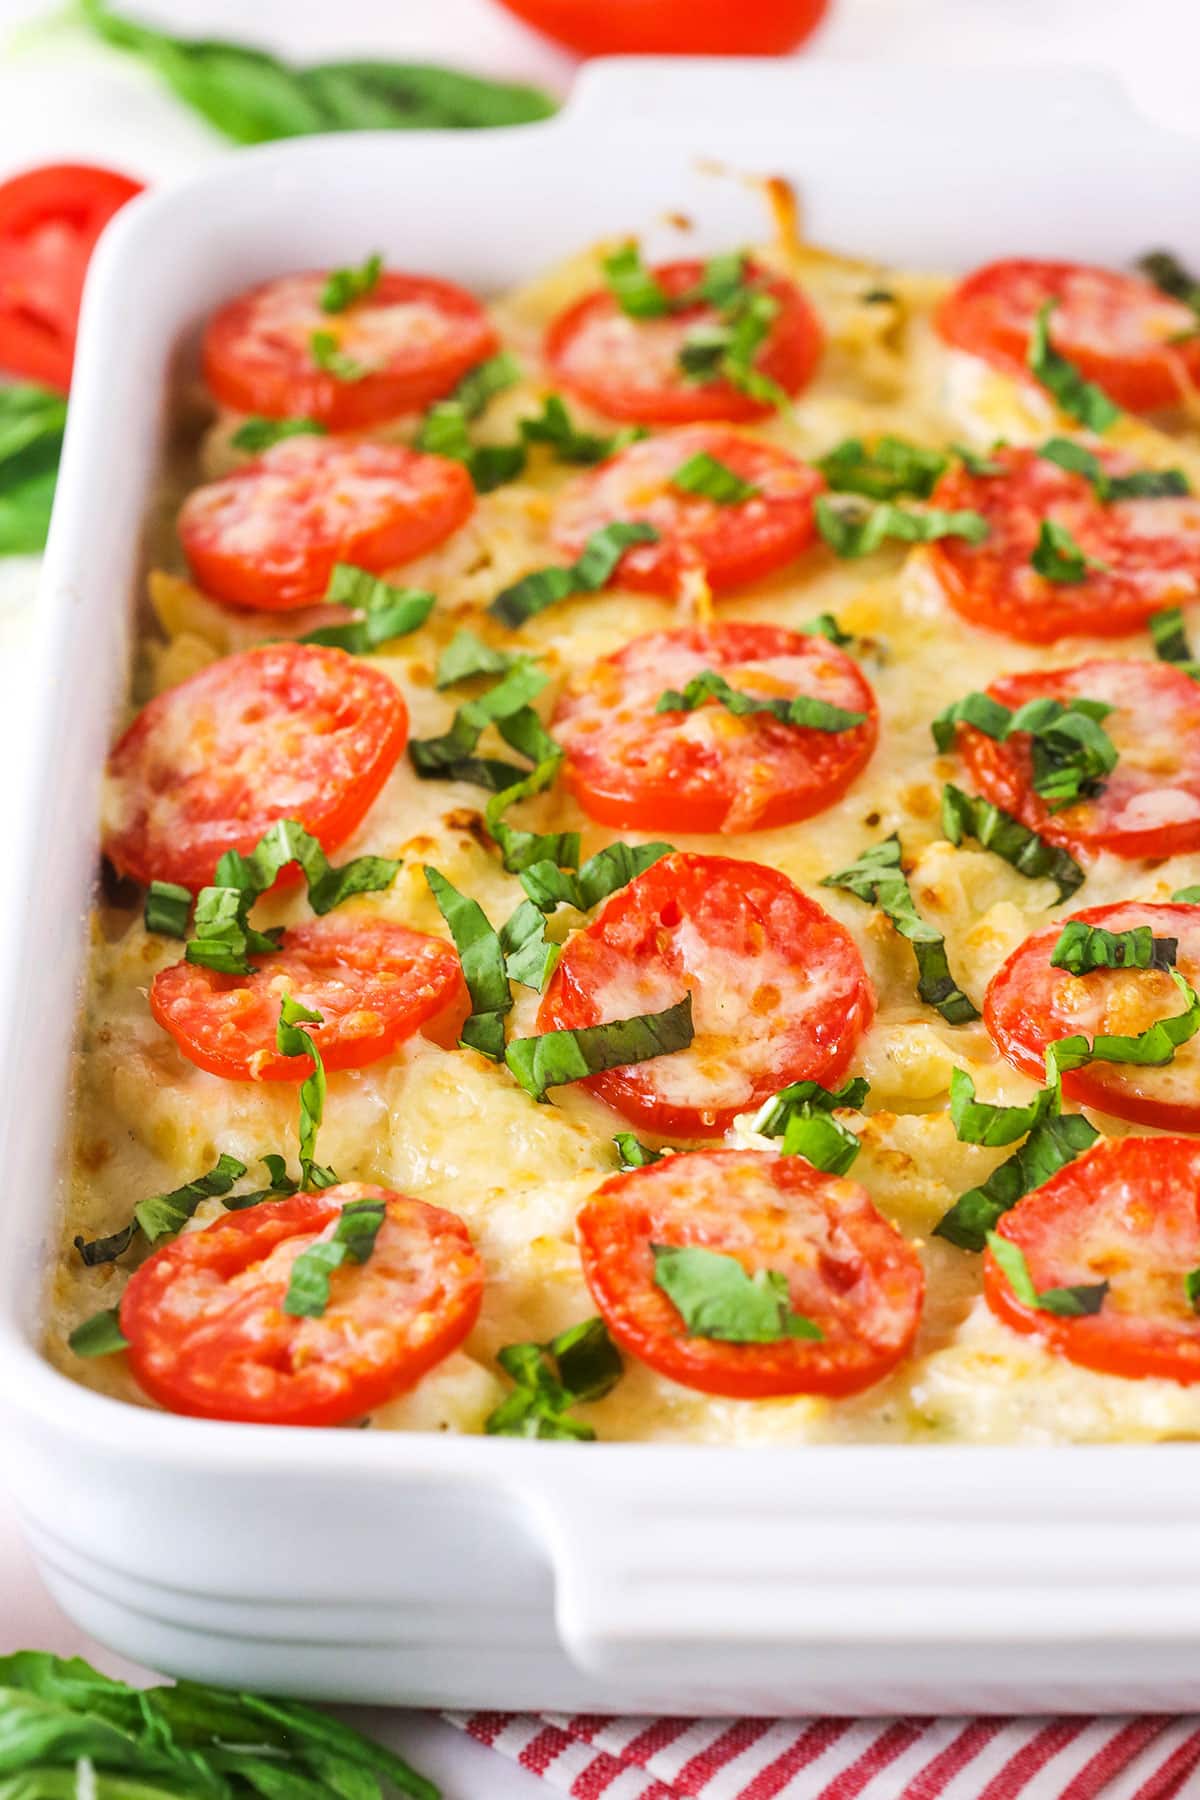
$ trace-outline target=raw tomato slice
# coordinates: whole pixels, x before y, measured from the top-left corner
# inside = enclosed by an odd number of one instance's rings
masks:
[[[710,1394],[740,1399],[803,1393],[843,1396],[860,1391],[885,1377],[910,1350],[919,1324],[924,1292],[923,1270],[917,1252],[881,1214],[859,1183],[818,1171],[801,1157],[723,1150],[686,1153],[609,1179],[584,1203],[576,1228],[586,1280],[614,1339],[627,1351],[674,1381]],[[699,1248],[734,1257],[750,1275],[772,1270],[786,1277],[791,1310],[810,1320],[822,1333],[821,1340],[792,1338],[762,1343],[739,1343],[689,1336],[680,1312],[655,1281],[654,1245]]]
[[[721,1134],[737,1116],[793,1081],[812,1078],[831,1086],[845,1070],[875,1011],[875,995],[851,935],[779,872],[754,862],[677,852],[667,856],[610,898],[594,920],[568,940],[540,1007],[538,1030],[572,1029],[665,1010],[691,993],[695,1036],[689,1048],[591,1077],[584,1084],[633,1123],[666,1135],[709,1137]]]
[[[1096,660],[1069,669],[1023,673],[1002,678],[988,687],[988,694],[1014,711],[1035,698],[1048,697],[1064,702],[1080,697],[1105,702],[1116,709],[1102,722],[1120,754],[1099,795],[1052,813],[1034,789],[1030,737],[1023,732],[1001,743],[970,727],[960,727],[959,748],[970,773],[984,796],[1049,841],[1075,852],[1095,854],[1105,849],[1127,858],[1163,858],[1200,849],[1200,687],[1180,670],[1167,664],[1131,659],[1127,661]]]
[[[1200,498],[1193,495],[1100,502],[1088,480],[1027,449],[1002,449],[988,454],[1005,472],[992,476],[975,475],[956,465],[938,483],[931,501],[936,508],[977,510],[989,522],[989,537],[976,544],[948,537],[930,545],[928,555],[951,606],[971,622],[1027,642],[1048,643],[1068,635],[1120,636],[1140,628],[1153,613],[1200,597]],[[1082,581],[1059,584],[1037,573],[1030,560],[1045,518],[1065,527],[1087,557],[1106,566],[1089,569]],[[1109,475],[1128,473],[1136,466],[1127,456],[1098,451],[1100,463]]]
[[[203,344],[204,377],[218,403],[233,410],[272,417],[312,417],[335,431],[365,429],[425,406],[449,393],[464,374],[498,348],[499,337],[480,304],[467,292],[449,281],[385,271],[370,292],[339,313],[324,312],[319,302],[329,274],[326,270],[285,276],[265,282],[227,303],[209,320]],[[312,338],[318,332],[333,336],[338,352],[362,372],[354,379],[343,379],[322,368],[313,357]]]
[[[190,493],[180,512],[177,531],[195,582],[208,593],[236,606],[283,611],[311,605],[325,594],[335,562],[347,562],[378,574],[423,554],[447,538],[473,511],[474,491],[468,471],[457,462],[390,444],[326,439],[309,435],[286,439],[254,461]]]
[[[567,754],[566,781],[588,815],[616,828],[668,832],[738,833],[789,824],[834,805],[870,758],[878,735],[875,696],[855,663],[821,636],[807,636],[767,624],[728,622],[645,635],[591,666],[560,699],[552,730]],[[756,696],[791,699],[800,693],[866,716],[863,723],[837,733],[789,725],[766,713],[736,716],[716,701],[690,712],[654,710],[665,689],[681,690],[704,669],[718,672],[736,689]]]
[[[316,1194],[303,1194],[230,1213],[200,1230],[185,1232],[151,1255],[131,1277],[119,1306],[131,1370],[143,1390],[162,1407],[191,1416],[279,1425],[336,1426],[363,1416],[408,1389],[463,1342],[478,1316],[483,1290],[483,1269],[463,1221],[451,1212],[384,1188],[345,1182]],[[282,1311],[293,1265],[301,1254],[333,1231],[344,1206],[358,1200],[382,1200],[387,1210],[369,1258],[361,1265],[348,1260],[330,1274],[330,1302],[321,1317],[294,1317]]]
[[[1187,1295],[1186,1279],[1200,1264],[1200,1144],[1191,1139],[1130,1137],[1104,1140],[1024,1198],[998,1223],[998,1234],[1020,1247],[1036,1290],[1109,1282],[1100,1311],[1085,1317],[1062,1317],[1020,1301],[989,1249],[984,1260],[984,1293],[992,1313],[1017,1330],[1035,1334],[1071,1363],[1126,1378],[1152,1377],[1190,1384],[1200,1381],[1200,1318]]]
[[[1051,965],[1050,956],[1066,921],[1062,919],[1022,943],[995,975],[985,996],[984,1021],[996,1045],[1013,1065],[1041,1081],[1046,1049],[1054,1040],[1081,1033],[1092,1039],[1098,1034],[1136,1035],[1157,1019],[1182,1012],[1184,999],[1167,972],[1135,969],[1100,970],[1078,977]],[[1082,1104],[1117,1117],[1170,1130],[1200,1130],[1200,1040],[1192,1039],[1177,1047],[1173,1061],[1159,1067],[1097,1062],[1063,1075],[1063,1092]],[[1083,910],[1072,917],[1115,933],[1148,925],[1155,936],[1178,940],[1177,969],[1195,989],[1200,983],[1200,907],[1177,903],[1122,902]]]
[[[148,703],[110,753],[104,850],[117,869],[145,884],[156,878],[196,889],[212,881],[218,859],[228,849],[250,852],[269,826],[282,818],[295,819],[331,851],[355,830],[382,787],[407,740],[407,711],[399,691],[382,672],[333,648],[279,642],[221,659]]]
[[[621,558],[616,579],[625,586],[675,596],[691,572],[700,573],[711,590],[724,592],[761,579],[797,558],[811,543],[815,532],[813,502],[824,483],[816,471],[775,446],[721,426],[700,425],[660,434],[632,445],[573,483],[557,502],[554,524],[555,543],[573,559],[592,533],[612,521],[646,520],[660,532],[658,541],[632,547]],[[758,490],[750,499],[727,505],[671,485],[673,476],[696,454],[708,454]]]
[[[553,376],[586,403],[612,418],[639,423],[668,425],[701,420],[748,420],[768,415],[773,408],[723,379],[701,382],[688,379],[678,361],[687,334],[699,326],[718,322],[718,311],[703,301],[662,317],[635,318],[623,313],[612,293],[603,288],[585,296],[562,312],[549,326],[543,352]],[[803,291],[789,280],[750,264],[748,284],[773,296],[779,308],[755,360],[755,367],[791,396],[807,385],[820,358],[824,333]],[[680,261],[656,267],[653,275],[673,300],[697,287],[705,267],[700,261]]]
[[[388,1054],[427,1022],[463,1003],[465,992],[458,955],[445,941],[379,917],[330,916],[287,930],[276,953],[253,958],[253,976],[228,976],[182,960],[154,976],[149,999],[152,1014],[191,1062],[214,1074],[234,1080],[301,1081],[314,1071],[311,1057],[283,1057],[275,1048],[281,998],[285,993],[322,1015],[323,1023],[309,1028],[328,1071],[365,1066]]]
[[[1200,340],[1170,341],[1195,330],[1196,318],[1189,307],[1138,276],[1070,263],[1015,259],[993,263],[971,273],[941,305],[936,327],[946,343],[1029,380],[1027,361],[1030,339],[1038,311],[1048,299],[1056,303],[1049,322],[1049,342],[1090,380],[1104,389],[1119,406],[1138,413],[1174,406],[1187,397],[1200,375]]]

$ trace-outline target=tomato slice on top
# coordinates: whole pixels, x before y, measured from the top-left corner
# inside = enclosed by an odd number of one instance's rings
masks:
[[[804,1393],[840,1396],[860,1391],[886,1376],[910,1350],[919,1324],[924,1292],[923,1267],[915,1250],[877,1210],[859,1183],[818,1171],[802,1157],[724,1150],[687,1153],[609,1179],[585,1202],[576,1222],[584,1273],[598,1307],[617,1343],[660,1373],[701,1392],[741,1399]],[[822,1336],[741,1343],[688,1335],[682,1315],[655,1280],[654,1246],[699,1248],[735,1258],[750,1275],[773,1270],[786,1278],[790,1310],[812,1321]]]
[[[275,1047],[281,995],[287,993],[323,1018],[310,1029],[327,1071],[364,1066],[388,1054],[424,1024],[466,1000],[458,954],[443,940],[382,918],[334,915],[287,929],[276,953],[253,957],[253,976],[225,975],[183,960],[155,975],[149,995],[150,1011],[190,1061],[210,1072],[233,1080],[301,1081],[314,1071],[311,1057],[283,1057]]]
[[[674,596],[688,573],[698,571],[714,591],[727,591],[763,578],[798,557],[810,545],[815,533],[813,502],[824,484],[815,470],[775,446],[722,426],[699,425],[666,432],[633,444],[575,482],[559,497],[554,516],[554,540],[573,559],[593,532],[614,520],[648,521],[660,532],[658,541],[631,547],[620,560],[617,579],[626,586]],[[725,504],[673,486],[673,477],[693,457],[702,453],[716,460],[757,490],[751,498]]]
[[[1043,1079],[1044,1053],[1050,1042],[1075,1034],[1137,1035],[1157,1019],[1182,1012],[1184,997],[1165,971],[1129,969],[1099,970],[1077,977],[1050,964],[1050,957],[1066,920],[1060,920],[1021,944],[995,975],[985,996],[984,1021],[995,1043],[1010,1062],[1039,1081]],[[1118,1117],[1168,1130],[1200,1130],[1200,1040],[1193,1038],[1176,1049],[1173,1061],[1159,1067],[1097,1062],[1063,1075],[1063,1092],[1078,1102]],[[1178,941],[1176,969],[1200,992],[1200,907],[1178,903],[1123,902],[1086,909],[1070,916],[1115,933],[1147,925],[1155,936]]]
[[[585,1085],[634,1123],[666,1135],[718,1136],[742,1113],[794,1080],[814,1078],[829,1086],[843,1073],[874,1013],[876,999],[860,955],[849,933],[778,871],[753,862],[678,852],[667,856],[610,898],[593,921],[568,940],[538,1012],[538,1030],[571,1029],[664,1010],[691,992],[695,1037],[688,1049],[590,1077]]]
[[[110,753],[104,850],[118,870],[144,883],[159,879],[197,888],[212,881],[217,862],[226,849],[249,853],[272,822],[294,818],[331,851],[358,827],[407,742],[407,712],[401,694],[382,672],[333,648],[279,642],[221,659],[149,702]]]
[[[348,562],[378,574],[430,551],[463,523],[474,508],[474,488],[465,467],[451,460],[369,440],[335,440],[308,435],[285,439],[254,461],[190,493],[177,519],[181,544],[195,581],[207,592],[233,605],[283,611],[307,606],[324,596],[335,563]]]
[[[971,727],[960,727],[959,748],[980,792],[1045,839],[1076,852],[1095,853],[1105,849],[1126,858],[1165,857],[1200,849],[1200,687],[1179,669],[1163,663],[1132,659],[1125,661],[1094,660],[1072,668],[1006,676],[988,686],[988,694],[1014,711],[1035,698],[1094,699],[1117,709],[1104,719],[1104,728],[1117,747],[1120,759],[1099,794],[1053,813],[1034,790],[1030,738],[1022,732],[1002,743]]]
[[[936,322],[941,336],[948,344],[1031,380],[1026,360],[1035,317],[1045,301],[1056,302],[1049,323],[1050,344],[1122,407],[1139,413],[1177,405],[1200,378],[1200,340],[1170,341],[1194,330],[1196,321],[1191,309],[1139,276],[1070,263],[1013,258],[987,265],[968,275],[941,305]]]
[[[740,832],[789,824],[833,805],[870,758],[878,735],[874,694],[854,661],[826,640],[759,623],[725,622],[644,635],[594,665],[559,699],[552,732],[567,753],[566,780],[579,802],[594,819],[620,828],[662,832]],[[863,723],[835,733],[790,725],[765,712],[738,717],[713,700],[690,712],[654,711],[665,689],[683,690],[703,670],[717,671],[738,691],[766,698],[814,697],[866,717]]]
[[[702,382],[687,378],[678,358],[686,336],[698,326],[717,323],[720,313],[704,301],[660,317],[636,318],[626,315],[608,289],[600,289],[572,304],[551,323],[545,339],[545,358],[555,378],[584,401],[612,418],[650,424],[673,424],[702,420],[746,420],[765,416],[773,409],[722,378]],[[778,311],[756,357],[754,366],[792,396],[810,381],[821,354],[823,336],[820,323],[800,288],[784,277],[749,264],[747,284],[769,294],[778,304]],[[678,261],[656,267],[653,275],[672,300],[696,288],[705,267],[700,261]]]
[[[1036,1334],[1067,1361],[1126,1378],[1156,1377],[1188,1384],[1200,1381],[1200,1318],[1186,1293],[1185,1278],[1200,1265],[1200,1144],[1190,1138],[1129,1138],[1104,1140],[1025,1197],[999,1221],[998,1234],[1021,1248],[1036,1291],[1109,1282],[1100,1311],[1084,1317],[1062,1317],[1020,1300],[990,1251],[984,1257],[984,1292],[991,1311],[1018,1331]]]
[[[327,270],[283,276],[260,284],[226,304],[208,321],[203,348],[204,376],[217,402],[234,410],[271,417],[308,416],[337,431],[367,428],[426,406],[450,392],[466,371],[498,349],[499,337],[482,307],[467,291],[447,281],[385,270],[368,293],[338,313],[326,313],[319,304],[328,276]],[[354,379],[341,378],[318,365],[311,344],[317,332],[333,336],[338,353],[358,369]]]
[[[162,1407],[191,1416],[280,1425],[339,1425],[360,1417],[404,1392],[462,1343],[479,1315],[483,1270],[464,1223],[453,1213],[381,1187],[346,1182],[318,1193],[307,1193],[229,1213],[200,1230],[185,1232],[151,1255],[129,1279],[118,1313],[132,1372],[143,1390]],[[321,1317],[296,1317],[282,1311],[293,1266],[300,1255],[333,1232],[344,1205],[361,1200],[383,1200],[387,1210],[368,1259],[360,1265],[349,1259],[331,1272],[329,1304]]]
[[[1004,472],[994,476],[972,475],[965,467],[953,466],[938,483],[931,500],[936,508],[976,510],[988,520],[989,536],[977,544],[946,537],[928,547],[933,567],[952,607],[971,622],[1031,643],[1046,643],[1071,634],[1111,637],[1135,631],[1155,612],[1200,596],[1200,497],[1190,495],[1100,502],[1087,479],[1037,455],[1034,450],[1009,448],[988,453]],[[1031,559],[1045,518],[1066,528],[1087,557],[1105,567],[1088,569],[1082,581],[1058,583],[1035,571]],[[1100,463],[1108,474],[1126,474],[1134,466],[1126,456],[1098,451]]]

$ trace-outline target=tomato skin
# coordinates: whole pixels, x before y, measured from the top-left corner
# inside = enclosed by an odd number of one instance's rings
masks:
[[[1027,733],[999,743],[972,727],[959,727],[959,748],[969,773],[986,798],[1050,842],[1086,856],[1105,850],[1126,858],[1168,857],[1200,848],[1200,687],[1180,670],[1162,662],[1094,660],[1071,669],[1031,672],[1003,677],[989,686],[987,693],[1014,711],[1034,698],[1049,697],[1065,702],[1081,696],[1107,702],[1118,709],[1103,722],[1121,751],[1136,746],[1142,751],[1138,764],[1132,766],[1123,754],[1099,795],[1052,814],[1032,786],[1032,758]],[[1153,823],[1153,808],[1175,795],[1177,816]]]
[[[452,282],[385,270],[370,293],[339,314],[324,313],[318,301],[329,271],[314,271],[267,281],[228,302],[208,321],[203,344],[203,376],[218,403],[233,410],[274,418],[297,416],[312,418],[336,432],[363,430],[425,406],[449,393],[469,368],[496,352],[500,338],[475,298]],[[314,331],[332,332],[343,352],[369,369],[359,380],[346,381],[320,368],[313,359],[310,340]],[[389,309],[409,309],[421,323],[420,331],[389,328]]]
[[[744,1399],[803,1393],[845,1396],[881,1380],[910,1350],[920,1322],[925,1280],[917,1252],[877,1210],[859,1183],[819,1172],[803,1158],[750,1150],[706,1150],[669,1157],[657,1164],[612,1176],[584,1203],[576,1224],[584,1275],[611,1334],[623,1348],[668,1378],[709,1394]],[[676,1307],[654,1281],[653,1245],[693,1246],[736,1256],[749,1273],[770,1269],[788,1277],[790,1305],[823,1330],[823,1339],[744,1344],[687,1337]]]
[[[1049,643],[1068,635],[1122,636],[1142,627],[1154,612],[1200,597],[1200,498],[1193,496],[1100,502],[1086,479],[1026,449],[999,448],[988,455],[1004,472],[980,477],[955,465],[939,480],[930,502],[937,508],[977,510],[988,522],[991,535],[978,544],[947,537],[928,546],[926,554],[951,607],[970,622],[1027,643]],[[1038,574],[1030,564],[1043,518],[1065,525],[1087,556],[1107,565],[1105,570],[1089,570],[1080,583],[1058,584]],[[1121,474],[1136,466],[1129,457],[1106,451],[1096,452],[1106,473]]]
[[[107,168],[82,164],[54,164],[27,170],[0,185],[0,369],[66,392],[70,385],[80,302],[87,265],[96,242],[112,215],[143,190],[142,184]]]
[[[989,1249],[984,1258],[984,1294],[991,1311],[1014,1330],[1034,1334],[1071,1363],[1128,1379],[1159,1378],[1190,1385],[1200,1382],[1200,1319],[1186,1297],[1185,1276],[1200,1264],[1200,1144],[1193,1139],[1130,1137],[1104,1140],[1019,1201],[997,1224],[998,1234],[1021,1248],[1037,1290],[1111,1280],[1100,1312],[1081,1318],[1058,1317],[1019,1300]]]
[[[591,1076],[582,1084],[637,1126],[668,1136],[701,1138],[721,1135],[738,1114],[754,1107],[791,1081],[812,1078],[831,1086],[844,1072],[876,1009],[873,989],[851,934],[771,867],[731,858],[676,852],[664,858],[611,897],[592,921],[568,940],[542,999],[537,1030],[574,1029],[618,1018],[665,1010],[691,992],[696,1040],[684,1051]],[[821,992],[810,998],[816,968],[821,972]]]
[[[1044,1051],[1053,1040],[1081,1032],[1135,1034],[1156,1018],[1182,1012],[1184,998],[1165,972],[1102,970],[1078,978],[1050,966],[1049,957],[1067,919],[1061,919],[1029,938],[1013,952],[990,982],[983,1007],[984,1023],[995,1044],[1010,1063],[1039,1082],[1044,1080]],[[1159,1067],[1094,1063],[1062,1075],[1063,1093],[1078,1103],[1113,1116],[1171,1131],[1200,1131],[1200,1054],[1194,1039],[1177,1048],[1173,1062]],[[1177,968],[1195,989],[1200,981],[1200,907],[1179,903],[1120,902],[1085,909],[1069,917],[1115,932],[1149,924],[1154,935],[1178,940]]]
[[[249,853],[271,823],[294,817],[330,852],[356,829],[386,781],[407,740],[407,711],[399,691],[384,674],[336,648],[278,642],[224,658],[152,700],[136,717],[109,754],[109,804],[103,850],[118,871],[146,885],[155,878],[197,889],[213,880],[218,859],[228,849]]]
[[[410,1388],[464,1341],[478,1315],[483,1291],[483,1269],[463,1221],[448,1211],[377,1186],[348,1183],[229,1213],[202,1229],[182,1234],[149,1256],[129,1280],[118,1310],[131,1370],[145,1393],[168,1410],[197,1417],[294,1426],[339,1425],[360,1417]],[[321,1318],[291,1317],[282,1310],[293,1260],[338,1218],[342,1206],[362,1199],[384,1200],[387,1211],[370,1258],[360,1266],[348,1261],[330,1275],[330,1304]]]
[[[827,10],[828,0],[752,0],[735,8],[724,0],[609,0],[598,6],[595,0],[499,0],[506,9],[549,38],[585,57],[614,54],[784,55],[813,33]]]
[[[740,588],[769,575],[798,557],[815,538],[814,500],[825,484],[818,472],[777,447],[721,425],[702,424],[664,432],[631,445],[571,484],[557,501],[553,537],[564,554],[574,559],[594,531],[615,519],[648,521],[660,532],[659,541],[631,547],[620,560],[615,579],[621,585],[672,597],[690,572],[699,572],[714,593]],[[760,491],[749,500],[729,506],[672,487],[671,477],[696,454],[708,454]]]
[[[552,376],[583,401],[612,418],[633,423],[668,425],[711,420],[743,421],[766,417],[773,409],[770,403],[756,400],[727,381],[689,382],[675,368],[675,357],[685,332],[697,323],[716,319],[717,311],[703,302],[662,319],[638,320],[625,317],[607,288],[583,296],[552,320],[545,337],[544,356]],[[810,381],[822,353],[823,331],[815,313],[798,285],[751,263],[746,269],[751,285],[774,296],[780,307],[754,365],[792,396]],[[656,266],[654,275],[672,299],[694,287],[703,273],[703,263],[692,260]],[[624,365],[613,356],[614,333],[624,355]]]
[[[472,512],[476,500],[470,476],[460,463],[391,444],[304,436],[282,441],[257,459],[190,493],[177,519],[180,541],[194,580],[206,592],[232,605],[264,610],[291,610],[309,606],[324,597],[335,564],[343,561],[379,574],[424,554],[454,532]]]
[[[565,782],[590,817],[619,828],[672,833],[714,833],[769,829],[808,817],[836,803],[869,760],[878,737],[876,698],[855,662],[824,639],[763,624],[733,621],[648,634],[597,663],[560,698],[553,720],[553,734],[566,751]],[[723,674],[736,689],[774,694],[808,692],[866,716],[864,723],[838,734],[790,726],[765,713],[738,719],[711,702],[694,713],[656,713],[656,700],[666,688],[680,689],[705,667]]]

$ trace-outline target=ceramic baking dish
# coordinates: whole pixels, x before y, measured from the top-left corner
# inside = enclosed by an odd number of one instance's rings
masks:
[[[39,1302],[59,1191],[57,1174],[97,843],[98,777],[126,674],[141,527],[155,480],[170,366],[207,311],[232,292],[281,269],[356,261],[367,245],[487,291],[521,279],[596,234],[651,227],[669,207],[696,219],[703,249],[741,243],[763,230],[759,201],[743,182],[713,174],[712,161],[794,180],[813,236],[906,266],[957,266],[1020,251],[1118,263],[1157,241],[1200,256],[1195,146],[1139,122],[1103,82],[1053,71],[996,74],[793,63],[593,64],[564,115],[546,125],[489,134],[352,135],[237,153],[188,186],[137,201],[105,240],[90,279],[62,475],[41,600],[34,731],[19,769],[27,816],[8,880],[21,888],[7,960],[0,1112],[4,1181],[0,1300],[0,1379],[13,1447],[7,1470],[51,1591],[89,1632],[142,1662],[212,1680],[319,1696],[477,1707],[736,1712],[1180,1709],[1193,1705],[1200,1672],[1200,1445],[1100,1449],[808,1448],[757,1450],[550,1443],[220,1425],[126,1407],[69,1383],[38,1357]]]

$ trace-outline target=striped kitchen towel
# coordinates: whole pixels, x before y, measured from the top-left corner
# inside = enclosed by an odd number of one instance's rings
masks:
[[[1200,1796],[1200,1716],[1032,1719],[751,1720],[619,1719],[591,1715],[447,1714],[449,1722],[543,1778],[552,1792],[579,1800],[909,1800],[1171,1800],[1175,1796]]]

